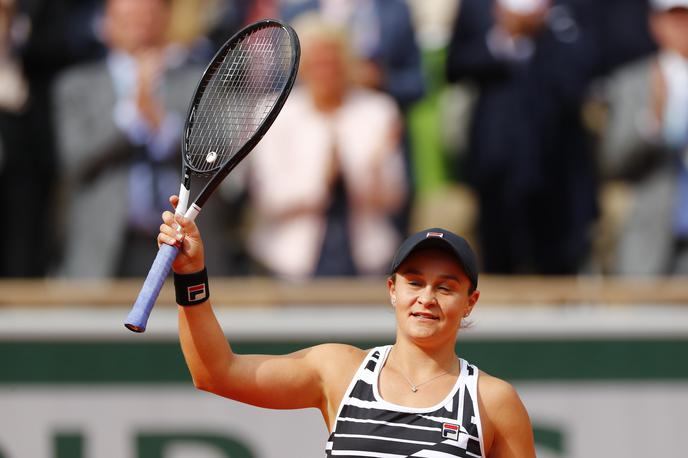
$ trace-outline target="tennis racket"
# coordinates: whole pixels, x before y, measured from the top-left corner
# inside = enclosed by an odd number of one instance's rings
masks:
[[[288,25],[274,19],[266,19],[246,26],[227,41],[215,55],[198,83],[187,114],[182,141],[182,180],[176,212],[192,220],[196,218],[207,200],[221,182],[258,143],[278,115],[290,92],[296,77],[300,56],[299,40],[294,30]],[[179,250],[176,246],[162,244],[138,296],[125,322],[125,327],[135,332],[144,332],[151,311]],[[192,175],[208,181],[189,208],[188,205]]]

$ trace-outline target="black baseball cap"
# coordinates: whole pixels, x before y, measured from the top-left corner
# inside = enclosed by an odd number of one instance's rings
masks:
[[[476,257],[472,249],[466,240],[462,237],[450,231],[440,228],[429,228],[418,232],[410,236],[402,242],[394,256],[392,261],[390,273],[394,273],[408,256],[417,249],[422,248],[433,248],[442,250],[454,255],[458,260],[468,278],[472,283],[473,289],[477,288],[478,280],[478,273]]]

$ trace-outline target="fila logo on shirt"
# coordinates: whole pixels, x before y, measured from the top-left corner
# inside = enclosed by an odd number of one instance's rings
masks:
[[[442,428],[442,437],[444,438],[456,440],[459,438],[460,426],[456,424],[450,423],[443,423]]]
[[[201,284],[195,285],[187,287],[188,302],[196,302],[202,300],[206,298],[206,287],[205,282]]]

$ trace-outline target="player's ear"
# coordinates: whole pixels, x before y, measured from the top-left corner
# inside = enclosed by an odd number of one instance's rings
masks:
[[[480,296],[480,291],[478,290],[474,290],[473,292],[469,294],[468,298],[469,314],[470,312],[478,301]]]
[[[390,300],[392,306],[396,306],[396,297],[395,278],[395,274],[392,274],[387,280],[388,294],[389,292]]]

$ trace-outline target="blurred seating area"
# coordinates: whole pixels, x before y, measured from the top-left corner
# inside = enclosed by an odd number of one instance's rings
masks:
[[[565,320],[567,310],[585,315],[597,309],[623,313],[644,308],[649,315],[663,307],[669,310],[683,310],[688,302],[688,291],[685,287],[686,276],[649,276],[641,277],[613,276],[603,277],[581,276],[577,277],[505,276],[486,275],[480,278],[480,309],[488,312],[508,306],[525,314],[529,311],[544,311],[563,314]],[[378,278],[355,277],[316,278],[302,282],[255,276],[214,278],[211,293],[214,307],[221,310],[236,310],[269,314],[279,307],[306,309],[327,313],[327,310],[352,311],[359,307],[383,309],[387,314],[388,292]],[[27,279],[5,278],[0,280],[1,297],[0,306],[8,316],[20,317],[24,311],[31,310],[47,312],[98,308],[112,312],[117,324],[140,290],[141,280],[136,278],[99,280],[83,279]],[[163,287],[156,303],[157,312],[176,309],[174,288],[170,280]],[[624,330],[624,322],[612,323],[617,329]],[[685,327],[685,320],[681,319],[674,324]]]
[[[0,5],[0,203],[4,216],[0,277],[58,280],[143,278],[155,255],[159,215],[179,186],[180,142],[186,107],[206,63],[221,44],[242,26],[263,17],[280,18],[297,28],[303,51],[299,80],[276,123],[253,153],[231,174],[198,219],[208,250],[208,269],[212,276],[276,283],[323,277],[377,278],[384,274],[397,241],[420,228],[442,226],[464,235],[474,245],[490,287],[533,291],[548,276],[561,283],[544,303],[566,302],[566,291],[591,291],[601,275],[609,298],[634,289],[623,278],[647,277],[647,296],[653,288],[676,291],[676,279],[688,274],[688,0],[261,0],[1,0]],[[2,288],[20,288],[20,280],[3,282]],[[353,291],[344,282],[337,292]]]

